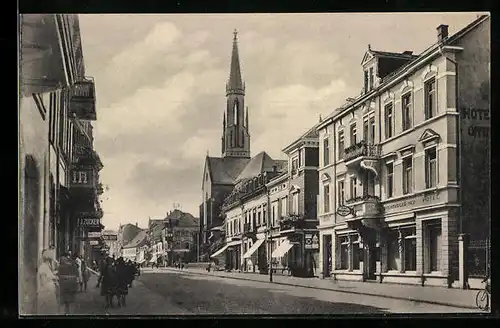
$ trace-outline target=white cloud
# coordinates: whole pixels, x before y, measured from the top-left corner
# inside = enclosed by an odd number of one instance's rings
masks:
[[[221,130],[208,130],[202,129],[197,131],[196,130],[196,134],[192,136],[184,142],[181,148],[182,157],[190,162],[195,161],[202,163],[203,159],[208,151],[211,156],[216,156],[220,154]],[[220,142],[217,144],[217,140]],[[216,145],[220,146],[218,147],[218,149]]]

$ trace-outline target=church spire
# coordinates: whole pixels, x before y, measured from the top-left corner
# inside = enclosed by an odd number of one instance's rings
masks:
[[[235,93],[244,94],[244,84],[242,80],[241,73],[238,48],[237,39],[237,35],[238,31],[234,30],[233,35],[233,42],[231,62],[230,69],[230,73],[228,82],[226,86],[226,94]]]

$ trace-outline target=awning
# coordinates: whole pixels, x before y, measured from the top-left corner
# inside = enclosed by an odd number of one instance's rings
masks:
[[[256,241],[244,255],[243,257],[244,259],[249,258],[254,254],[257,249],[261,246],[264,241],[264,239],[260,239]]]
[[[271,258],[276,258],[284,256],[293,246],[294,244],[291,243],[287,240],[286,240],[280,244],[280,246],[273,251],[271,256],[273,257]]]
[[[231,246],[240,245],[241,243],[241,241],[231,241],[225,245],[220,249],[214,253],[210,256],[212,258],[217,256],[223,253],[227,248]]]
[[[150,263],[158,261],[157,260],[157,256],[156,255],[154,256],[150,259]]]

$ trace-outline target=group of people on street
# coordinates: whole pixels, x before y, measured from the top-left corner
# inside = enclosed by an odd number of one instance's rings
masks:
[[[131,261],[126,261],[121,257],[115,260],[113,257],[108,257],[102,261],[99,271],[100,273],[98,280],[97,287],[100,288],[100,294],[105,297],[105,308],[113,307],[113,300],[116,296],[118,304],[118,307],[126,307],[126,297],[128,294],[128,289],[132,287],[133,280],[140,274],[139,271],[138,266]]]
[[[38,273],[39,277],[38,302],[38,313],[51,315],[60,314],[60,310],[62,306],[64,307],[63,314],[70,314],[71,306],[75,301],[77,292],[86,292],[87,288],[87,283],[91,274],[84,260],[77,254],[73,254],[69,251],[62,255],[57,262],[56,257],[55,248],[50,248],[42,251],[42,259],[41,257]]]

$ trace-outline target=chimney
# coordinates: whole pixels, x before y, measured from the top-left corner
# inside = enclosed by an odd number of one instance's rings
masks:
[[[275,163],[273,166],[273,172],[275,172],[276,174],[277,170],[277,166]]]
[[[135,226],[138,227],[138,223],[136,221]]]
[[[412,55],[413,53],[413,51],[405,51],[401,54],[408,55]]]
[[[445,40],[448,36],[448,25],[447,25],[442,24],[437,27],[437,32],[438,42],[441,42]]]

